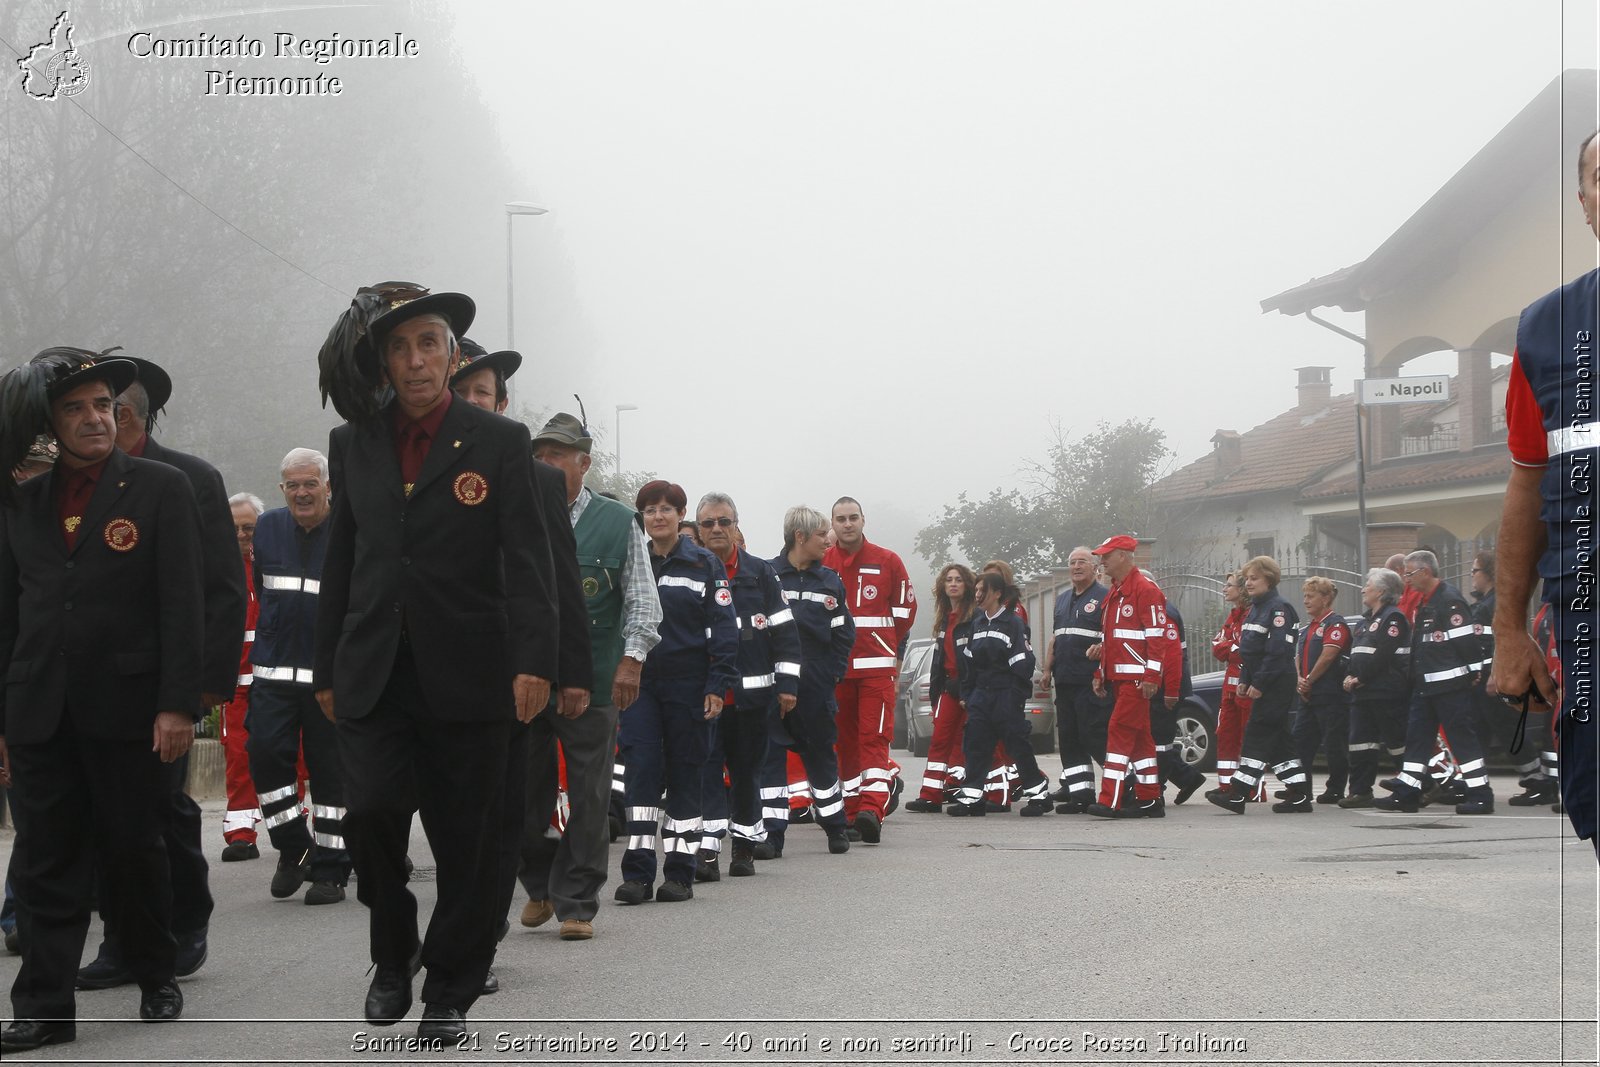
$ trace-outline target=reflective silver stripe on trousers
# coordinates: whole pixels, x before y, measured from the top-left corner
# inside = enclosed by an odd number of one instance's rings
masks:
[[[309,669],[288,667],[272,667],[254,666],[251,671],[254,677],[266,680],[285,681],[308,685],[313,683],[313,671]]]
[[[309,594],[318,594],[320,590],[320,580],[314,579],[275,575],[262,575],[264,589],[291,591],[302,591]]]

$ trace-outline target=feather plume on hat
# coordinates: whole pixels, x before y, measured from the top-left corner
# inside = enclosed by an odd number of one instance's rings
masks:
[[[374,286],[362,287],[330,331],[318,355],[319,383],[324,408],[331,400],[338,414],[348,421],[357,422],[376,417],[386,401],[388,388],[382,379],[378,354],[372,332],[373,323],[397,304],[426,296],[428,289],[409,282],[384,282]]]
[[[26,460],[40,436],[51,434],[50,415],[52,398],[79,382],[102,378],[107,380],[114,396],[134,380],[136,369],[126,360],[113,360],[103,364],[95,363],[105,354],[72,347],[54,347],[42,351],[31,360],[14,368],[0,378],[0,504],[11,505],[15,500],[15,469]]]

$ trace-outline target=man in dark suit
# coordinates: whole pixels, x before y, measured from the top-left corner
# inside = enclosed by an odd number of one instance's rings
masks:
[[[544,712],[531,723],[514,725],[508,754],[503,815],[499,839],[501,902],[493,914],[505,916],[514,895],[526,821],[530,736],[535,733],[547,734],[583,716],[589,709],[593,675],[588,622],[574,534],[566,519],[566,484],[562,474],[544,463],[532,463],[535,490],[544,519],[543,537],[548,547],[550,574],[559,609],[559,639],[556,683],[559,689]],[[479,408],[504,415],[509,400],[506,382],[521,366],[521,354],[510,350],[490,353],[469,338],[460,339],[461,355],[450,385],[460,398]],[[484,985],[484,994],[497,993],[500,983],[491,968]],[[606,865],[602,857],[598,872],[603,879]],[[502,923],[500,938],[509,925]],[[602,811],[599,832],[604,832]],[[553,749],[548,760],[555,763]]]
[[[181,1016],[182,996],[176,984],[169,873],[161,841],[163,809],[169,795],[164,769],[188,752],[201,703],[202,585],[198,512],[188,480],[172,467],[129,457],[114,447],[113,397],[131,382],[137,369],[126,360],[95,361],[92,351],[51,348],[0,381],[0,464],[11,470],[35,433],[48,431],[58,439],[61,455],[56,470],[16,487],[0,483],[0,671],[7,680],[0,698],[0,764],[13,779],[18,828],[13,869],[20,908],[23,961],[11,991],[16,1020],[0,1034],[0,1051],[9,1053],[75,1040],[73,978],[87,932],[92,860],[106,886],[106,919],[121,931],[124,958],[141,988],[141,1018],[168,1022]]]
[[[205,593],[201,716],[210,708],[227,701],[237,680],[236,648],[243,640],[247,600],[242,563],[223,480],[216,468],[203,459],[161,445],[149,434],[172,394],[172,380],[163,368],[147,360],[108,353],[106,358],[126,359],[137,367],[138,378],[115,399],[116,446],[130,456],[162,463],[180,470],[190,482],[201,517],[201,547]],[[186,791],[188,755],[165,767],[169,800],[163,830],[173,894],[172,928],[178,943],[177,973],[181,978],[196,972],[206,959],[208,923],[213,907],[202,843],[200,808]],[[120,950],[119,930],[109,922],[96,959],[78,971],[78,989],[104,989],[134,981],[134,976]]]
[[[475,308],[468,297],[391,283],[361,292],[323,350],[324,382],[340,411],[358,416],[332,432],[328,451],[335,502],[319,606],[314,686],[325,713],[336,719],[346,780],[345,835],[355,862],[359,899],[371,909],[371,950],[376,969],[364,1010],[373,1026],[397,1022],[411,1008],[411,975],[427,966],[419,1037],[447,1041],[466,1033],[465,1014],[482,991],[501,920],[497,849],[507,750],[514,721],[526,722],[544,709],[557,668],[556,607],[541,563],[548,553],[532,478],[529,432],[520,425],[453,399],[447,382]],[[424,941],[418,946],[415,899],[406,886],[404,863],[412,809],[419,811],[438,869],[438,898]],[[379,389],[394,396],[376,405]]]

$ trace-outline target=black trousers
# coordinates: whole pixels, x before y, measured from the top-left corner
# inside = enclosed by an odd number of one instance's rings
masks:
[[[1348,739],[1349,761],[1348,791],[1351,796],[1372,793],[1382,755],[1389,748],[1402,748],[1407,710],[1404,702],[1379,701],[1375,702],[1356,700],[1350,705]]]
[[[709,755],[702,770],[702,808],[703,830],[701,849],[722,852],[722,840],[730,830],[736,840],[752,845],[763,836],[760,788],[768,741],[768,704],[775,703],[773,698],[756,705],[726,706],[713,725]]]
[[[1399,778],[1401,787],[1394,792],[1396,796],[1416,796],[1428,785],[1427,767],[1435,749],[1438,731],[1443,728],[1466,785],[1469,800],[1492,799],[1492,790],[1488,783],[1483,749],[1477,730],[1472,690],[1462,690],[1430,695],[1413,693],[1407,726],[1405,758]]]
[[[1112,704],[1108,697],[1096,697],[1089,681],[1081,684],[1057,684],[1054,693],[1060,756],[1062,762],[1061,785],[1084,794],[1086,799],[1092,800],[1095,786],[1091,759],[1104,764],[1106,735]]]
[[[845,828],[846,823],[836,749],[837,735],[837,704],[832,685],[808,685],[803,674],[795,706],[787,716],[780,716],[776,701],[769,706],[766,717],[769,741],[761,777],[762,818],[766,840],[782,850],[789,822],[787,754],[792,750],[802,763],[812,794],[812,812],[815,823],[825,830]],[[787,736],[793,743],[787,747],[772,739],[776,736]]]
[[[1349,704],[1344,699],[1323,699],[1304,702],[1295,715],[1292,731],[1298,757],[1307,772],[1308,787],[1310,782],[1310,769],[1319,748],[1325,753],[1328,763],[1327,790],[1337,793],[1344,793],[1349,776],[1350,768],[1349,752],[1350,714]]]
[[[1270,768],[1288,788],[1309,791],[1309,782],[1295,752],[1291,730],[1291,708],[1294,696],[1295,677],[1287,674],[1265,688],[1258,687],[1262,695],[1254,700],[1242,744],[1239,768],[1232,777],[1230,787],[1236,795],[1249,795]]]
[[[513,721],[444,721],[424,701],[410,649],[403,641],[385,688],[375,707],[364,717],[338,719],[339,748],[345,774],[345,833],[354,862],[358,899],[370,909],[370,958],[380,966],[405,967],[418,944],[416,899],[408,888],[405,867],[412,811],[419,813],[436,865],[437,900],[422,945],[422,964],[428,969],[421,1000],[467,1011],[481,993],[505,912],[499,869],[498,837],[503,820],[505,766]]]
[[[507,793],[508,808],[521,796],[523,816],[518,826],[514,873],[531,899],[550,899],[559,919],[593,920],[598,911],[598,896],[608,878],[610,840],[608,816],[615,756],[618,709],[610,702],[594,703],[576,719],[561,718],[549,709],[527,726],[528,746],[524,758],[524,784],[521,793]],[[559,792],[556,749],[558,741],[565,761],[570,811],[565,832],[557,839],[549,831]]]
[[[171,931],[172,889],[163,832],[170,804],[171,769],[151,751],[150,739],[114,740],[81,737],[74,729],[69,708],[55,736],[41,744],[12,744],[9,749],[14,785],[9,797],[17,815],[12,867],[23,959],[12,988],[12,1005],[17,1019],[71,1019],[75,1017],[74,981],[88,929],[96,867],[105,890],[103,908],[107,923],[120,932],[121,957],[143,988],[173,979],[176,943]]]
[[[312,881],[345,885],[352,866],[343,827],[345,813],[344,779],[336,726],[325,718],[309,687],[257,679],[252,687],[246,725],[250,773],[260,801],[264,823],[274,849],[297,858],[310,853]],[[311,828],[299,813],[297,757],[303,747],[314,806]]]
[[[1027,799],[1043,796],[1047,782],[1034,757],[1031,742],[1031,727],[1024,712],[1025,694],[1017,689],[989,689],[980,687],[973,691],[967,702],[967,721],[963,744],[968,776],[959,796],[962,803],[983,803],[983,787],[993,762],[996,744],[1001,743],[1018,767],[1022,798]]]

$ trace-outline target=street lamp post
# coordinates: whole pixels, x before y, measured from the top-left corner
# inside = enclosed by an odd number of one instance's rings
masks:
[[[518,215],[541,215],[548,212],[545,208],[525,201],[507,202],[505,208],[507,220],[507,286],[508,292],[507,315],[507,348],[514,348],[514,295],[513,272],[513,218]]]
[[[615,441],[614,450],[616,462],[616,472],[619,477],[623,471],[620,432],[620,416],[623,411],[637,411],[639,406],[629,403],[620,403],[614,406],[614,435]]]

